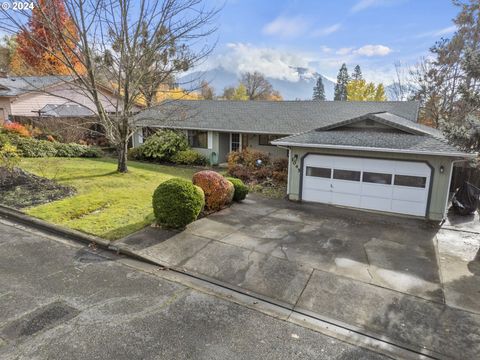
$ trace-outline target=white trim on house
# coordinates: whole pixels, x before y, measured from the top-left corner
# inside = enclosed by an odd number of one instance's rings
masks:
[[[211,150],[212,148],[213,150],[213,133],[212,131],[208,131],[207,134],[207,148]]]
[[[421,155],[448,156],[454,157],[469,158],[476,158],[478,155],[478,153],[447,152],[424,151],[420,151],[401,149],[384,148],[366,147],[359,146],[339,145],[312,144],[306,143],[279,142],[278,142],[272,142],[274,145],[311,148],[317,148],[334,149],[347,150],[368,151],[379,152],[416,154]]]

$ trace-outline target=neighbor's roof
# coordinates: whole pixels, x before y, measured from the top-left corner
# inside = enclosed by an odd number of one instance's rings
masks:
[[[140,112],[134,119],[136,126],[169,127],[187,129],[198,129],[218,131],[283,134],[287,135],[306,131],[358,117],[371,113],[386,112],[402,117],[407,121],[416,122],[418,113],[419,103],[414,101],[406,102],[356,102],[334,101],[242,101],[220,100],[176,100],[174,101],[166,101],[159,105]]]
[[[65,76],[31,76],[27,77],[0,77],[0,97],[12,97],[24,94],[29,92],[43,90],[51,86],[66,81],[64,80],[69,78]]]
[[[393,152],[467,157],[471,154],[464,153],[448,143],[440,131],[423,125],[411,122],[403,118],[387,113],[371,114],[347,121],[286,137],[273,141],[272,145],[320,148],[337,148],[357,150]],[[377,121],[388,126],[388,128],[370,128],[366,127],[356,128],[347,126],[363,119],[369,119]]]
[[[81,106],[77,104],[65,104],[59,105],[51,104],[47,104],[40,110],[41,116],[62,117],[82,117],[93,116],[96,114],[91,110],[85,106]]]

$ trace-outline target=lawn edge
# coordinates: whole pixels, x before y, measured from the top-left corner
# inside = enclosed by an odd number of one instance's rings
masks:
[[[4,205],[0,205],[0,217],[5,219],[10,220],[45,231],[54,235],[58,235],[66,238],[88,244],[95,244],[103,248],[108,249],[112,241],[95,236],[47,222],[43,220],[33,217],[13,208]]]

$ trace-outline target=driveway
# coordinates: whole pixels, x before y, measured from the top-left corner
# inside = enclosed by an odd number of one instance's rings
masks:
[[[301,204],[280,200],[268,200],[251,195],[246,201],[195,222],[180,233],[148,228],[117,243],[146,258],[168,266],[179,268],[268,298],[285,306],[359,327],[387,336],[405,344],[428,348],[450,356],[458,355],[459,351],[467,358],[469,351],[480,352],[480,275],[479,268],[480,226],[477,219],[463,219],[452,217],[443,227],[423,221],[356,211],[317,204]]]

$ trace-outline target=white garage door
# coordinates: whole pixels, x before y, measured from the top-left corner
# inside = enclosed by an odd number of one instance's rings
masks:
[[[428,199],[431,171],[430,167],[426,163],[384,160],[318,155],[309,155],[304,158],[302,200],[396,213],[420,216],[425,216]]]

